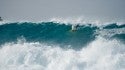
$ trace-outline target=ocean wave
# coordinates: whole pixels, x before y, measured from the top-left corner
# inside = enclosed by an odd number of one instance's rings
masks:
[[[95,26],[91,25],[93,24],[78,25],[77,31],[73,31],[71,30],[72,24],[67,24],[69,25],[59,23],[51,22],[41,22],[37,23],[33,22],[14,22],[12,23],[0,25],[0,44],[3,44],[7,42],[14,42],[14,41],[16,42],[18,38],[24,37],[27,41],[32,42],[37,42],[37,41],[46,43],[51,44],[59,44],[61,46],[62,44],[62,46],[66,45],[67,47],[67,45],[73,47],[77,46],[82,47],[86,45],[92,41],[96,39],[97,35],[98,36],[106,37],[110,39],[112,37],[120,39],[124,39],[122,40],[125,41],[125,33],[124,29],[125,31],[125,27],[124,23],[123,25],[117,25],[117,23],[113,23],[109,25],[105,26],[99,26],[101,27]]]
[[[106,24],[93,25],[93,23],[88,23],[84,24],[78,23],[64,23],[56,22],[51,22],[7,22],[0,25],[0,69],[5,70],[124,70],[125,68],[125,40],[125,24],[112,23]],[[78,26],[75,32],[71,30],[73,25],[77,25]]]
[[[119,20],[115,21],[116,20],[112,21],[114,20],[110,21],[104,21],[96,19],[92,19],[84,17],[79,17],[75,18],[77,17],[72,18],[74,17],[70,18],[71,17],[67,18],[61,18],[57,17],[59,18],[53,17],[55,18],[51,18],[47,20],[35,21],[23,20],[13,21],[5,20],[0,22],[0,25],[14,23],[25,23],[23,22],[31,23],[35,23],[36,24],[44,22],[52,22],[62,24],[66,24],[66,25],[70,24],[75,25],[73,24],[85,25],[89,24],[100,27],[100,26],[104,26],[105,25],[106,26],[111,24],[114,23],[118,25],[124,25],[125,23],[125,22],[121,20],[117,21]]]
[[[0,43],[3,43],[12,41],[16,41],[17,39],[18,38],[23,37],[28,41],[40,41],[50,43],[50,44],[53,43],[59,44],[65,46],[63,45],[80,46],[86,45],[89,42],[93,40],[94,40],[95,36],[95,34],[94,33],[97,28],[98,27],[94,27],[90,25],[86,26],[87,25],[79,26],[79,27],[77,31],[73,32],[71,29],[71,25],[60,24],[52,22],[44,22],[40,24],[36,24],[28,22],[25,22],[20,24],[16,23],[10,24],[5,24],[0,26],[0,36],[2,40],[0,40]]]
[[[115,39],[111,40],[107,40],[101,37],[98,37],[97,39],[90,43],[85,47],[80,50],[67,49],[59,48],[61,47],[57,45],[49,46],[46,44],[37,42],[33,42],[19,41],[16,43],[7,43],[3,45],[1,45],[0,52],[0,69],[5,70],[124,70],[125,68],[125,48],[125,44]]]

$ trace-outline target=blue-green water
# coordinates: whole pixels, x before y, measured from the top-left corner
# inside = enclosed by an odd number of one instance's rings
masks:
[[[31,22],[10,22],[12,23],[7,23],[0,25],[0,69],[5,70],[124,70],[125,68],[125,24],[118,25],[117,23],[111,23],[106,25],[96,26],[98,25],[89,24],[85,24],[81,25],[77,24],[78,26],[77,30],[75,31],[71,31],[72,23],[67,24],[63,23],[49,22],[41,22],[37,23]]]
[[[82,46],[86,45],[86,44],[95,39],[95,30],[99,29],[95,26],[96,27],[91,27],[91,25],[87,26],[83,25],[78,27],[80,28],[76,31],[71,31],[71,26],[73,26],[69,24],[69,25],[62,24],[50,22],[45,22],[37,24],[29,22],[25,22],[20,24],[16,23],[6,24],[0,26],[0,38],[1,38],[0,42],[1,44],[4,43],[14,41],[16,41],[18,38],[23,37],[28,41],[36,41],[43,42],[51,44],[55,43],[61,45],[69,45],[74,47],[79,46],[79,47]]]
[[[97,31],[99,31],[99,27],[95,26],[90,25],[92,24],[84,25],[79,25],[78,30],[76,31],[71,31],[71,26],[73,25],[69,24],[70,25],[56,23],[52,22],[43,22],[39,23],[25,22],[20,23],[20,25],[17,21],[17,23],[12,23],[8,24],[0,25],[0,44],[2,44],[8,42],[12,42],[12,41],[16,42],[18,38],[20,38],[24,37],[27,41],[31,41],[35,42],[40,41],[38,42],[43,42],[51,44],[56,43],[54,44],[65,45],[69,45],[74,47],[79,46],[83,46],[87,44],[88,43],[89,43],[95,39],[97,35],[96,32]],[[119,26],[114,23],[115,24],[111,24],[104,27],[103,27],[102,31],[104,29],[110,30],[111,29],[125,28],[125,25],[121,25]],[[125,37],[124,33],[122,34],[116,34],[112,36],[117,37],[124,39],[125,39]]]

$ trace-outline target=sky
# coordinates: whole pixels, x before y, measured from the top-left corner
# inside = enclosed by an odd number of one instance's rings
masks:
[[[125,0],[0,0],[0,15],[3,19],[10,20],[32,20],[39,21],[48,19],[57,17],[61,18],[74,17],[83,17],[92,19],[115,20],[124,20],[125,18]]]

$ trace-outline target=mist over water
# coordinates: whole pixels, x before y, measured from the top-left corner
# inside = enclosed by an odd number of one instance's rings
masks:
[[[79,24],[78,29],[77,31],[73,32],[71,30],[71,26],[75,24],[68,23],[70,24],[51,22],[41,22],[37,23],[31,22],[14,22],[12,23],[7,23],[0,25],[0,69],[5,70],[124,70],[125,68],[125,24],[110,23],[106,25],[102,25],[104,24],[98,26],[90,23],[91,24]]]

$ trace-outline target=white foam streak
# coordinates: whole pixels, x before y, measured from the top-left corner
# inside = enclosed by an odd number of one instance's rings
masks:
[[[106,37],[111,37],[117,34],[125,34],[125,28],[119,28],[115,29],[103,29],[96,32],[98,34],[101,36]]]
[[[71,49],[63,49],[58,46],[54,45],[55,46],[50,46],[37,42],[33,43],[23,42],[19,42],[15,44],[16,43],[8,43],[4,45],[0,46],[2,47],[0,50],[0,69],[5,70],[124,70],[125,68],[125,47],[124,47],[125,45],[119,41],[115,40],[109,40],[111,41],[102,38],[98,38],[98,39],[89,44],[88,46],[78,51]]]
[[[78,17],[80,18],[54,18],[50,19],[50,21],[59,23],[72,24],[78,24],[82,25],[85,24],[83,25],[89,24],[100,25],[102,23],[98,20],[89,20],[82,17]]]
[[[53,17],[55,18],[51,18],[50,21],[59,23],[72,24],[78,24],[83,25],[92,24],[92,25],[100,27],[101,26],[105,26],[110,24],[115,23],[118,25],[122,25],[125,24],[123,21],[103,21],[96,19],[88,19],[85,17],[76,17],[72,18],[74,17],[70,18],[71,17],[67,18],[58,18],[60,17],[57,18]]]

